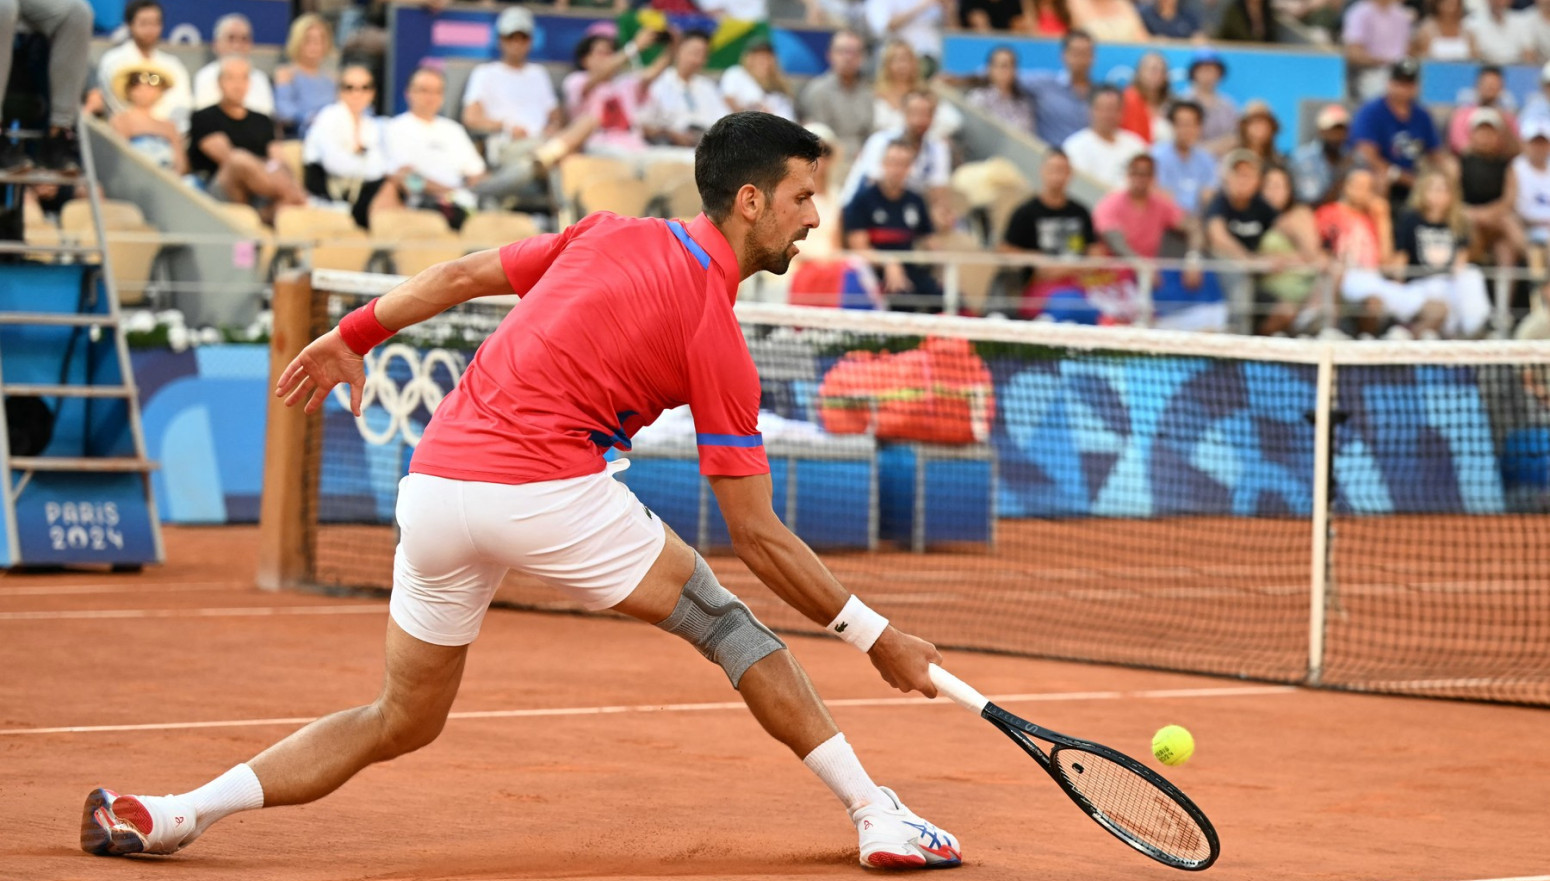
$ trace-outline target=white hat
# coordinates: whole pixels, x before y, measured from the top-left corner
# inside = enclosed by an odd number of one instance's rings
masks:
[[[1542,117],[1534,117],[1523,121],[1521,125],[1520,135],[1524,142],[1538,138],[1550,139],[1550,120]]]
[[[498,17],[496,23],[496,31],[499,36],[504,37],[518,33],[522,33],[531,36],[535,29],[535,22],[532,13],[524,7],[514,5],[506,8]]]
[[[1468,126],[1470,130],[1485,125],[1500,130],[1504,128],[1504,120],[1498,111],[1490,107],[1476,107],[1470,114],[1468,118]]]

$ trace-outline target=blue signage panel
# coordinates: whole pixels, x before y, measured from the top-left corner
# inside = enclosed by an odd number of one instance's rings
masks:
[[[158,562],[146,501],[143,477],[134,473],[72,473],[36,472],[16,499],[16,527],[21,564],[110,564]]]

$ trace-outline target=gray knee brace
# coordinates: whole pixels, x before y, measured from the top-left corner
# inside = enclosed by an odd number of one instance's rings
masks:
[[[735,690],[739,685],[742,675],[759,660],[786,647],[782,640],[754,618],[747,606],[718,582],[703,558],[696,555],[695,569],[685,586],[672,614],[655,626],[689,641],[703,656],[722,666]]]

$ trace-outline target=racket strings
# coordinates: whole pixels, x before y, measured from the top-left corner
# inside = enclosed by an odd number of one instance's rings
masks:
[[[1099,755],[1076,749],[1064,748],[1054,751],[1054,764],[1069,787],[1121,832],[1131,838],[1183,861],[1193,862],[1207,860],[1213,851],[1210,840],[1191,814],[1163,790],[1123,765]]]

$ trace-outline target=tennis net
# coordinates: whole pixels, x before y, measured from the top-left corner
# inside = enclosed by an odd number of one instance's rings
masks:
[[[772,466],[777,511],[851,589],[901,626],[947,646],[1396,693],[1550,705],[1550,343],[1320,342],[739,304],[739,314],[763,383],[762,430]],[[390,586],[395,492],[426,419],[511,303],[475,301],[372,353],[363,419],[350,416],[339,393],[307,427],[305,463],[286,479],[304,502],[296,583],[327,589],[385,590]],[[636,435],[623,480],[667,523],[707,555],[720,576],[772,626],[791,631],[818,631],[764,590],[732,553],[715,502],[697,472],[693,426],[686,414],[672,412]],[[311,331],[320,334],[350,307],[392,286],[387,277],[319,272],[312,278]],[[496,603],[525,608],[568,609],[560,595],[513,574]]]

